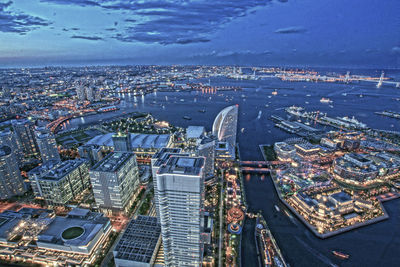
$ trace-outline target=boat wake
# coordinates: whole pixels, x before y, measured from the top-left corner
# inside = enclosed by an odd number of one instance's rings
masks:
[[[307,250],[313,254],[319,259],[326,264],[331,266],[335,266],[335,264],[328,259],[330,258],[328,258],[316,250],[311,247],[305,242],[298,237],[296,235],[296,240],[302,244]]]

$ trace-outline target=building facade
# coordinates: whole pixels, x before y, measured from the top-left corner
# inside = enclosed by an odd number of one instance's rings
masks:
[[[74,199],[86,189],[90,187],[89,170],[89,163],[84,159],[75,159],[61,162],[54,161],[50,161],[30,171],[28,174],[34,194],[37,198],[41,198],[45,200],[48,205],[65,205]]]
[[[17,140],[20,144],[22,148],[23,153],[25,158],[39,157],[39,150],[36,142],[34,130],[34,123],[30,121],[27,119],[23,119],[21,120],[13,120],[12,124],[15,135],[16,133]]]
[[[161,228],[164,252],[165,266],[202,266],[203,245],[201,234],[203,230],[204,204],[204,176],[203,171],[205,160],[201,157],[192,157],[172,156],[168,159],[167,163],[160,167],[156,175]]]
[[[4,146],[3,145],[10,147],[15,156],[19,166],[21,167],[23,164],[23,152],[18,141],[14,132],[10,131],[4,131],[0,132],[0,146]]]
[[[138,167],[135,154],[128,152],[112,152],[106,156],[103,160],[94,165],[90,172],[90,176],[93,192],[97,206],[104,212],[108,214],[119,213],[123,213],[127,214],[134,200],[140,181]]]
[[[40,156],[43,163],[45,163],[49,161],[61,161],[56,142],[54,135],[50,133],[50,131],[42,129],[41,129],[36,132],[36,139],[38,147],[40,152]]]
[[[233,105],[225,108],[217,115],[214,121],[212,129],[212,133],[218,138],[218,141],[225,142],[229,143],[229,148],[231,156],[235,158],[236,138],[237,134],[238,114],[238,105]]]
[[[7,146],[0,146],[0,199],[6,199],[16,195],[20,195],[26,192],[26,188],[18,167],[18,164],[14,155],[11,148]]]

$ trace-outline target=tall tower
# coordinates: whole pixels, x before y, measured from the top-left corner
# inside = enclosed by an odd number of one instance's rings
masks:
[[[23,119],[21,120],[13,120],[12,125],[17,138],[22,147],[22,149],[24,156],[28,158],[33,157],[38,157],[39,155],[39,150],[36,141],[34,131],[34,123],[30,121],[27,119]]]
[[[90,85],[88,85],[85,89],[86,95],[86,99],[89,101],[93,101],[95,97],[94,91],[92,86]]]
[[[165,266],[201,266],[203,251],[203,244],[201,238],[201,233],[203,229],[204,207],[204,180],[203,167],[205,162],[203,157],[193,157],[171,156],[165,165],[160,167],[156,176],[157,181],[158,201],[165,262]]]
[[[0,146],[4,146],[3,145],[10,147],[15,156],[19,166],[21,167],[23,164],[23,152],[19,142],[18,141],[15,134],[11,131],[3,131],[1,132],[0,133]]]
[[[85,101],[86,99],[86,94],[85,89],[82,84],[81,85],[80,83],[76,89],[77,99],[78,97],[79,101]]]
[[[51,132],[44,128],[40,128],[36,133],[36,139],[40,153],[43,164],[49,161],[61,161],[56,142],[54,135],[50,133]]]
[[[13,153],[9,146],[0,146],[0,199],[6,199],[16,195],[20,195],[27,191],[20,173],[17,162]]]
[[[236,140],[237,131],[238,117],[238,105],[233,105],[225,108],[218,114],[214,121],[212,129],[212,133],[217,137],[219,141],[228,143],[228,148],[232,158],[236,157],[235,156]]]

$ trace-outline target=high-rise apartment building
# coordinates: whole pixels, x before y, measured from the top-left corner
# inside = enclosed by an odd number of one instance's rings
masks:
[[[157,217],[159,220],[159,214],[158,195],[157,182],[156,175],[158,170],[162,165],[166,163],[171,156],[177,155],[186,156],[190,156],[187,154],[181,154],[181,149],[179,148],[163,148],[156,153],[155,153],[151,159],[151,167],[153,180],[154,192],[154,199]]]
[[[127,152],[113,152],[108,154],[105,158],[96,164],[90,171],[90,177],[94,195],[97,206],[104,212],[109,214],[116,213],[128,213],[130,208],[133,203],[140,181],[138,168],[135,154]]]
[[[56,142],[54,135],[48,130],[44,128],[41,128],[36,131],[36,141],[39,149],[42,162],[45,163],[49,161],[61,161]]]
[[[10,131],[4,131],[0,132],[0,146],[4,146],[3,145],[10,147],[15,156],[19,166],[21,167],[23,164],[23,152],[18,141],[14,132]]]
[[[204,176],[203,171],[205,159],[201,157],[193,157],[171,156],[166,163],[159,168],[156,175],[157,182],[158,200],[162,236],[165,262],[165,266],[202,266],[203,245],[201,235],[203,226],[204,208]]]
[[[17,162],[12,150],[9,146],[0,146],[0,199],[6,199],[16,195],[20,195],[26,192],[26,188],[23,180],[20,173]]]
[[[21,145],[23,153],[25,158],[39,157],[39,150],[36,142],[34,130],[34,123],[30,121],[27,119],[22,119],[20,120],[13,120],[12,123],[13,128],[15,135],[16,133],[17,140]]]

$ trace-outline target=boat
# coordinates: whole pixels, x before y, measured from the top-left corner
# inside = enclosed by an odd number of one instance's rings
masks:
[[[333,250],[332,253],[337,257],[341,259],[347,259],[351,256],[350,255],[346,254],[345,253]]]
[[[198,110],[198,112],[203,113],[207,112],[206,111],[205,109],[200,109],[202,110]]]
[[[280,212],[280,208],[276,205],[274,205],[274,206],[276,210],[276,211]]]
[[[262,113],[261,109],[258,114],[257,119],[258,121],[261,117]]]
[[[328,98],[324,98],[324,97],[320,99],[320,102],[323,103],[332,103],[332,101]]]
[[[246,128],[242,128],[241,131],[241,133],[243,133],[245,129]]]
[[[183,116],[183,119],[189,120],[193,119],[191,117],[187,116]]]
[[[278,93],[276,90],[272,92],[272,95],[277,95]]]

